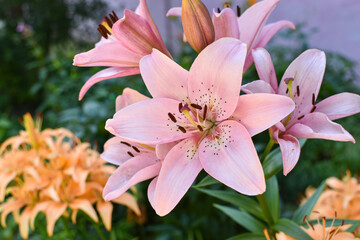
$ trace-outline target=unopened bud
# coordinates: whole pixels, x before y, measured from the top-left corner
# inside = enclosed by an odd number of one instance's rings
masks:
[[[182,23],[185,35],[187,40],[194,50],[200,53],[205,47],[213,42],[215,38],[215,33],[211,18],[208,10],[201,0],[182,0]]]

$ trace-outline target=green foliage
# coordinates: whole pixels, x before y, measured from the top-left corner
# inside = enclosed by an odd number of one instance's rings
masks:
[[[306,240],[311,240],[311,237],[303,230],[302,230],[298,224],[288,219],[281,219],[272,227],[275,229],[280,232],[284,232],[285,234],[297,239]]]

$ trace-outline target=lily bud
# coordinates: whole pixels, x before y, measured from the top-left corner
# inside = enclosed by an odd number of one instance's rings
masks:
[[[213,42],[215,38],[215,33],[211,18],[208,10],[201,0],[182,0],[182,23],[185,35],[187,40],[194,50],[200,53],[205,47]]]

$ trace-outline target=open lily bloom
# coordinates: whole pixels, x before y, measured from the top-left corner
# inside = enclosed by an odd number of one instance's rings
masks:
[[[278,87],[274,67],[270,55],[265,49],[258,49],[253,51],[256,66],[260,80],[252,82],[243,86],[242,91],[249,93],[272,93],[285,96],[290,96],[294,101],[296,105],[295,110],[272,129],[272,135],[275,142],[279,143],[282,153],[284,174],[286,175],[295,167],[300,155],[300,145],[297,138],[318,138],[339,141],[350,141],[355,142],[354,138],[340,125],[332,121],[341,118],[355,114],[360,112],[360,96],[352,93],[342,93],[329,97],[322,101],[316,104],[316,100],[318,95],[323,78],[326,62],[325,53],[317,49],[308,50],[303,53],[290,64],[283,76],[279,86]]]
[[[253,5],[242,14],[241,15],[239,7],[237,14],[230,8],[224,8],[220,13],[213,11],[213,22],[215,30],[215,40],[225,37],[231,37],[236,38],[247,44],[248,51],[244,67],[245,72],[251,65],[253,63],[252,50],[261,47],[265,47],[268,43],[278,31],[284,28],[296,29],[292,22],[283,20],[269,24],[265,24],[269,16],[279,2],[281,0],[264,0]],[[169,9],[167,16],[181,16],[181,7]]]
[[[105,66],[110,68],[100,71],[94,75],[85,83],[80,92],[79,96],[79,100],[81,100],[90,87],[96,83],[108,79],[139,74],[139,62],[142,57],[151,53],[154,47],[170,57],[170,54],[166,48],[159,31],[152,18],[149,12],[146,4],[146,0],[141,0],[135,12],[129,10],[125,10],[123,19],[119,19],[114,12],[111,14],[100,24],[98,29],[103,37],[99,43],[90,51],[78,54],[74,58],[74,65],[79,66]]]
[[[118,137],[144,144],[161,144],[179,141],[165,156],[156,184],[153,200],[153,206],[158,214],[162,216],[168,214],[177,204],[192,184],[199,172],[203,169],[212,176],[232,188],[244,194],[251,195],[262,194],[265,190],[265,182],[263,170],[250,137],[265,130],[290,113],[294,107],[293,101],[287,97],[270,94],[256,94],[239,96],[244,65],[247,50],[246,45],[234,38],[223,38],[213,43],[204,49],[195,60],[189,72],[185,70],[155,48],[152,54],[143,58],[140,64],[141,74],[149,91],[154,98],[133,104],[117,112],[106,124],[106,129]]]

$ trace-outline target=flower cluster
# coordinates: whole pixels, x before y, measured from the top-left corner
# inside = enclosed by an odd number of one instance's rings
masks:
[[[300,153],[298,138],[320,138],[342,141],[354,141],[353,137],[334,120],[360,112],[360,95],[348,93],[339,94],[316,103],[326,64],[324,52],[314,49],[306,51],[291,63],[278,85],[270,54],[263,48],[278,31],[284,28],[294,28],[293,23],[286,21],[264,24],[280,0],[265,0],[254,4],[243,13],[239,7],[234,12],[227,3],[223,10],[213,11],[212,17],[204,4],[199,0],[183,0],[181,8],[170,9],[167,16],[181,16],[185,37],[194,50],[199,54],[188,71],[177,64],[171,57],[148,10],[145,0],[141,0],[136,11],[124,10],[124,17],[119,20],[114,12],[104,19],[98,29],[103,38],[92,50],[75,56],[74,64],[78,66],[103,66],[110,67],[97,73],[87,81],[80,92],[80,100],[93,84],[106,79],[140,73],[152,98],[144,96],[134,90],[128,89],[117,100],[117,113],[106,122],[106,129],[115,136],[106,143],[103,158],[119,167],[109,179],[103,191],[104,199],[108,201],[123,195],[132,186],[142,181],[153,178],[148,188],[149,201],[160,216],[168,214],[177,204],[191,186],[201,170],[238,192],[248,195],[258,195],[264,193],[266,187],[263,169],[252,140],[254,135],[269,129],[271,137],[270,148],[277,143],[282,151],[284,175],[288,174],[298,161]],[[242,77],[254,61],[260,79],[242,86]],[[240,90],[248,94],[240,96]]]
[[[108,178],[115,169],[111,166],[105,165],[105,161],[101,159],[98,152],[91,149],[89,143],[83,143],[71,132],[65,129],[47,129],[41,132],[41,119],[39,118],[34,122],[30,114],[25,114],[24,119],[25,131],[21,131],[19,135],[8,139],[0,146],[0,200],[4,203],[0,205],[2,227],[6,227],[6,218],[11,212],[19,225],[20,233],[23,238],[28,238],[29,230],[29,224],[34,230],[34,222],[38,213],[42,212],[46,215],[48,236],[52,236],[55,224],[62,215],[69,218],[68,208],[72,210],[71,215],[72,222],[76,223],[76,217],[79,210],[85,212],[93,221],[98,222],[98,216],[92,204],[96,204],[96,208],[106,228],[110,231],[113,207],[112,203],[103,201],[101,194]],[[127,206],[137,214],[140,213],[136,200],[129,192],[112,201]]]

